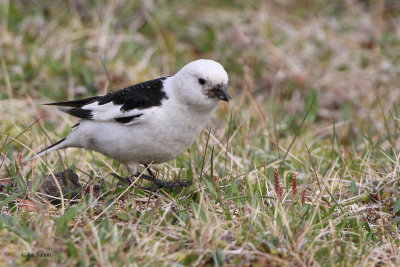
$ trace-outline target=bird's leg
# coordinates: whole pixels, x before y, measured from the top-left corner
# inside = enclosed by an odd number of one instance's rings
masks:
[[[144,165],[147,170],[148,174],[154,179],[156,180],[157,179],[153,172],[152,171],[146,163],[145,165]]]
[[[144,189],[154,191],[152,190],[157,190],[162,188],[166,188],[172,190],[176,188],[185,187],[190,185],[191,181],[186,180],[168,181],[161,180],[156,178],[154,174],[148,166],[149,165],[144,165],[149,175],[141,174],[140,173],[140,177],[151,182],[155,185],[155,187],[149,188],[142,188]]]
[[[133,176],[129,175],[126,177],[126,179],[129,185],[131,185],[133,182],[133,178],[132,180]]]
[[[132,179],[136,176],[137,178],[138,169],[136,164],[128,164],[126,165],[129,173],[127,177],[126,176],[126,181],[130,186],[134,181],[134,179]]]

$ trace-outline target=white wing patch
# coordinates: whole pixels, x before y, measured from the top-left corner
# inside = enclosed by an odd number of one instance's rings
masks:
[[[97,121],[110,121],[115,120],[119,122],[124,123],[128,125],[135,123],[142,119],[142,115],[146,114],[146,109],[141,110],[135,109],[123,112],[121,109],[122,105],[116,105],[111,102],[102,105],[98,105],[98,101],[82,106],[81,109],[91,111],[91,115],[92,115],[91,119]]]

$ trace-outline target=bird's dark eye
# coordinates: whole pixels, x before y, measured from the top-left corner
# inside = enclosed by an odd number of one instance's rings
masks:
[[[199,84],[204,85],[206,83],[205,79],[201,78],[198,79]]]

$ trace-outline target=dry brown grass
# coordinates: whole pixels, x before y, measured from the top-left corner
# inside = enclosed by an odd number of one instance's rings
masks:
[[[188,1],[118,1],[103,2],[68,1],[59,3],[15,1],[0,1],[0,148],[0,263],[27,265],[119,265],[148,266],[152,265],[305,266],[396,266],[400,263],[399,118],[400,11],[396,1],[272,1],[236,2]],[[208,139],[208,128],[189,151],[174,161],[155,167],[165,180],[178,176],[194,180],[193,186],[180,192],[163,192],[153,195],[117,182],[109,173],[126,174],[119,164],[98,154],[74,149],[51,154],[24,166],[18,165],[18,157],[31,155],[68,133],[75,120],[39,103],[77,98],[117,89],[129,84],[172,73],[189,61],[198,58],[211,58],[223,63],[230,76],[230,89],[234,97],[230,104],[221,106],[209,127],[213,129]],[[29,189],[28,181],[38,181],[45,175],[62,170],[67,166],[73,168],[79,175],[87,193],[75,202],[54,206],[44,200],[40,194]],[[21,255],[27,253],[51,253],[51,258]],[[297,195],[293,191],[293,176],[297,173]],[[276,188],[282,190],[282,199],[276,195]],[[279,180],[274,178],[274,167],[278,172]],[[15,183],[22,190],[15,194]]]

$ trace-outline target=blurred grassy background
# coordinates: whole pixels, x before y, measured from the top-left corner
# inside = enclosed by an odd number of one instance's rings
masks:
[[[379,100],[394,114],[398,114],[399,108],[396,104],[400,93],[398,89],[399,33],[398,3],[394,1],[305,1],[300,4],[295,1],[255,1],[248,3],[241,1],[226,2],[190,1],[113,1],[109,2],[95,1],[10,1],[4,1],[1,7],[1,91],[1,99],[22,99],[31,98],[40,103],[65,99],[74,99],[117,89],[133,83],[164,75],[172,74],[189,61],[199,58],[210,58],[221,62],[230,74],[230,88],[242,102],[252,101],[263,108],[263,116],[256,119],[265,120],[275,116],[277,122],[289,120],[288,126],[292,125],[297,113],[303,111],[308,96],[317,92],[319,110],[310,118],[314,121],[331,123],[339,120],[362,119],[365,130],[370,129],[369,124],[382,122],[382,112],[376,108]],[[235,105],[236,111],[240,109],[241,105]],[[257,109],[254,104],[249,109]]]
[[[132,203],[123,207],[128,217],[113,217],[111,210],[102,222],[86,209],[83,216],[92,223],[92,234],[86,233],[84,224],[77,221],[67,242],[56,241],[58,234],[49,229],[50,241],[46,241],[39,221],[44,219],[51,226],[59,211],[54,214],[26,215],[26,236],[14,229],[21,228],[20,213],[19,205],[2,202],[4,216],[0,225],[0,246],[6,247],[9,237],[18,249],[5,251],[2,256],[12,263],[25,261],[17,255],[22,250],[51,250],[50,240],[61,247],[52,262],[81,264],[98,260],[105,265],[131,260],[147,264],[230,264],[313,265],[395,264],[399,262],[399,228],[400,193],[398,189],[400,114],[399,64],[400,60],[400,2],[393,0],[355,0],[195,1],[44,1],[0,0],[0,128],[1,162],[0,177],[6,184],[16,179],[35,180],[51,171],[63,169],[57,153],[48,156],[49,163],[18,167],[18,153],[22,151],[24,157],[65,135],[76,120],[64,115],[52,108],[40,107],[40,103],[80,98],[112,91],[134,83],[174,73],[190,61],[200,58],[214,59],[224,65],[230,77],[229,89],[234,100],[228,105],[222,105],[211,125],[213,129],[204,170],[209,180],[205,181],[200,170],[207,134],[203,135],[190,151],[162,169],[165,177],[180,175],[195,179],[195,187],[183,193],[167,195],[162,206],[153,205],[153,214],[132,212]],[[88,152],[74,150],[62,153],[66,164],[84,172],[82,180],[88,184],[102,183],[104,193],[116,186],[112,183],[102,182],[111,170],[120,170],[118,163]],[[284,188],[290,192],[293,171],[299,174],[299,190],[311,192],[306,206],[299,198],[286,196],[286,207],[276,199],[260,198],[256,194],[275,198],[273,190],[268,189],[273,181],[272,168],[278,166]],[[189,200],[194,192],[200,192],[207,210],[204,216],[217,234],[228,229],[233,233],[220,244],[219,236],[199,242],[206,229]],[[166,241],[140,228],[139,233],[124,233],[133,225],[118,226],[124,218],[141,223],[153,231],[163,222],[166,231],[175,231],[177,236]],[[180,222],[160,220],[161,208],[173,204],[178,206]],[[220,217],[227,210],[215,205],[233,205],[244,211],[235,215],[237,228],[232,229],[232,219]],[[123,239],[127,236],[134,239],[132,251],[127,248],[113,259],[110,255],[115,246],[129,246]],[[103,253],[94,240],[114,228],[117,242],[102,237]],[[372,201],[348,206],[343,204],[367,192]],[[228,204],[220,200],[234,196],[245,198]],[[2,189],[4,202],[12,194],[11,189]],[[303,232],[296,237],[290,232],[301,225]],[[148,236],[159,242],[158,255]],[[214,173],[222,179],[221,187],[213,179]],[[248,185],[247,181],[258,181],[259,188]],[[265,217],[261,223],[256,219],[260,211]],[[210,161],[212,144],[216,158]],[[115,199],[121,191],[108,194]],[[325,230],[330,233],[326,239],[322,238]],[[385,192],[379,191],[386,182]],[[268,164],[278,158],[278,164]],[[293,208],[303,215],[292,213]],[[31,259],[35,264],[42,259]],[[176,240],[186,240],[183,245]],[[327,185],[321,187],[320,180]],[[306,210],[308,204],[313,211]],[[229,134],[229,148],[226,143]],[[182,228],[175,228],[183,222]]]

